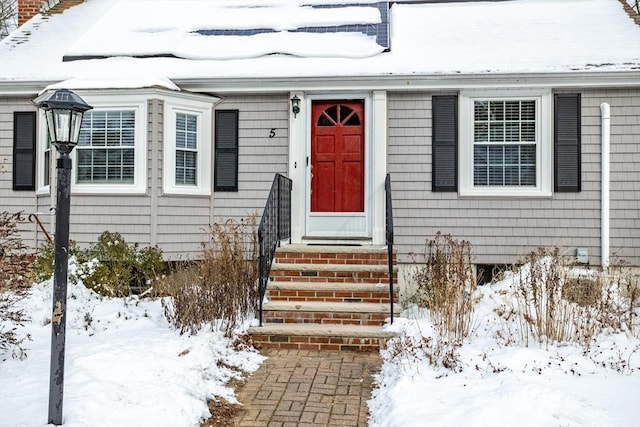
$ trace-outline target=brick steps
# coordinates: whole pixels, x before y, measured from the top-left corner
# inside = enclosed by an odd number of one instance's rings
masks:
[[[381,326],[390,315],[390,304],[351,302],[339,302],[307,301],[303,302],[293,301],[271,301],[264,306],[266,310],[263,320],[267,323],[306,323]],[[398,309],[394,309],[396,315],[400,313]]]
[[[382,246],[326,246],[288,245],[277,249],[267,290],[267,300],[263,305],[263,326],[250,328],[249,332],[257,346],[288,349],[376,351],[391,335],[382,328],[390,315],[387,250]],[[394,315],[399,314],[399,305],[394,305]],[[398,294],[396,290],[392,298],[397,302]]]
[[[295,282],[273,281],[269,284],[268,295],[269,301],[313,301],[336,302],[353,302],[380,303],[389,304],[389,299],[388,284],[382,283],[370,284],[372,283],[325,282]],[[398,292],[394,288],[394,300],[398,299]]]
[[[347,283],[351,282],[368,283],[376,284],[388,280],[388,266],[384,265],[340,264],[328,264],[279,263],[277,262],[272,265],[271,276],[274,281],[295,281],[318,282],[328,282]]]
[[[251,327],[248,332],[258,346],[285,349],[310,350],[377,351],[383,346],[388,339],[395,335],[391,332],[384,331],[379,327],[365,326],[324,325],[310,324],[284,325],[268,324],[261,327]]]

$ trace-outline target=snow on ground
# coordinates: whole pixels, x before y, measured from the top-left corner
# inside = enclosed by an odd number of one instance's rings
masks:
[[[623,333],[606,334],[597,338],[588,354],[584,356],[582,348],[570,344],[545,346],[531,345],[527,347],[504,343],[510,334],[502,333],[503,340],[496,338],[496,330],[507,330],[507,323],[496,314],[494,309],[514,296],[509,293],[514,276],[510,276],[501,282],[479,288],[482,298],[477,307],[475,331],[458,350],[459,367],[456,372],[448,368],[431,366],[420,351],[400,356],[394,355],[393,350],[382,350],[384,362],[376,380],[377,386],[369,403],[372,418],[371,427],[413,426],[452,427],[465,426],[574,427],[627,427],[640,425],[640,339]],[[405,312],[390,328],[401,333],[404,340],[436,336],[426,313],[413,309]]]
[[[517,328],[496,315],[495,307],[511,303],[514,276],[501,282],[480,288],[474,332],[456,351],[457,369],[435,367],[426,362],[423,352],[396,354],[394,345],[381,352],[385,361],[376,379],[377,386],[369,402],[371,427],[407,427],[428,425],[434,427],[512,426],[527,427],[620,427],[637,426],[640,414],[640,339],[624,333],[606,333],[597,338],[586,355],[581,347],[570,344],[526,347],[514,344]],[[204,330],[194,336],[181,336],[165,321],[160,301],[136,298],[103,298],[79,285],[69,285],[65,387],[63,414],[66,427],[134,426],[139,427],[196,427],[208,414],[206,398],[221,396],[234,401],[234,392],[223,384],[238,373],[226,367],[233,366],[251,373],[264,359],[254,351],[234,351],[231,342],[218,333]],[[19,303],[32,319],[17,331],[20,336],[30,334],[32,340],[22,343],[27,357],[15,358],[6,353],[0,356],[0,427],[41,427],[47,425],[52,286],[49,281],[34,286],[28,297]],[[404,341],[436,336],[426,313],[414,309],[406,311],[390,328],[399,332]]]
[[[208,416],[207,399],[218,395],[234,402],[234,392],[224,384],[238,374],[227,365],[249,372],[257,369],[263,358],[256,351],[234,351],[231,342],[219,333],[206,330],[194,336],[180,335],[167,323],[159,300],[128,298],[103,298],[81,285],[69,285],[63,418],[65,427],[135,426],[172,427],[198,426],[200,421]],[[30,334],[32,340],[23,343],[27,358],[14,358],[9,354],[0,354],[0,427],[38,427],[47,425],[51,328],[52,282],[48,281],[34,286],[28,297],[19,303],[32,319],[17,331],[19,336]]]

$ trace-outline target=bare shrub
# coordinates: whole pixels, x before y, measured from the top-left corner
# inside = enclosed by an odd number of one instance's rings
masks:
[[[17,301],[22,298],[31,284],[31,266],[32,259],[18,234],[17,223],[18,216],[4,212],[0,212],[0,323],[0,355],[11,349],[13,356],[22,358],[26,355],[20,345],[28,336],[20,338],[16,333],[17,327],[27,320],[24,311],[15,307]]]
[[[640,269],[630,267],[620,260],[612,264],[603,274],[603,279],[607,284],[607,291],[610,302],[611,309],[602,316],[602,322],[606,327],[619,328],[629,332],[636,337],[640,337],[640,323],[638,319],[640,318]]]
[[[10,214],[6,212],[0,212],[0,291],[10,289],[27,288],[32,284],[31,277],[31,264],[34,258],[28,252],[27,248],[18,234],[17,221],[18,216]]]
[[[515,297],[515,306],[512,313],[507,310],[509,316],[514,315],[523,344],[528,345],[530,339],[542,344],[572,342],[582,345],[585,352],[589,350],[595,336],[606,330],[617,332],[622,330],[633,331],[638,303],[637,278],[628,271],[615,267],[606,272],[573,267],[570,259],[561,257],[557,248],[550,249],[541,248],[526,257],[517,277]]]
[[[457,241],[449,235],[443,235],[438,232],[434,239],[427,241],[424,265],[418,268],[414,275],[418,288],[416,293],[412,298],[417,305],[428,309],[433,323],[441,335],[455,341],[459,341],[470,334],[473,324],[473,310],[474,304],[473,295],[476,285],[474,280],[471,259],[471,244],[467,241]]]
[[[209,233],[209,240],[203,248],[201,261],[183,265],[168,278],[166,288],[173,298],[162,301],[167,319],[182,332],[196,333],[204,324],[209,323],[229,336],[249,314],[254,312],[257,299],[257,239],[255,216],[245,221],[238,223],[232,220],[212,226]]]
[[[0,291],[0,358],[3,358],[6,353],[10,351],[12,357],[22,359],[26,357],[26,352],[21,345],[25,340],[29,340],[32,338],[28,334],[23,337],[18,336],[17,331],[17,326],[22,326],[28,319],[26,313],[21,309],[17,309],[15,306],[18,301],[24,297],[26,289],[19,289],[11,292]]]
[[[460,341],[450,341],[436,337],[423,336],[417,337],[403,334],[388,341],[385,353],[385,358],[390,361],[402,359],[410,363],[418,366],[425,361],[430,365],[436,367],[442,367],[450,370],[454,372],[462,372],[462,365],[458,351],[462,344]]]

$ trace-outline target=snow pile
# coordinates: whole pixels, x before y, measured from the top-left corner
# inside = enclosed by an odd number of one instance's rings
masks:
[[[180,335],[171,328],[164,317],[160,301],[134,297],[122,298],[104,298],[80,285],[70,285],[68,301],[65,382],[63,409],[63,422],[66,427],[133,426],[199,426],[199,422],[210,414],[205,401],[218,395],[234,403],[234,391],[224,385],[228,380],[240,376],[239,371],[254,371],[264,358],[254,351],[235,351],[231,342],[220,333],[204,330],[194,336]],[[9,354],[0,355],[0,426],[33,427],[46,425],[48,409],[52,289],[51,280],[34,286],[28,297],[18,303],[32,319],[17,331],[19,336],[30,335],[32,340],[23,342],[26,357],[13,357]]]
[[[369,402],[372,427],[405,427],[431,425],[440,427],[473,426],[592,427],[637,425],[640,414],[637,395],[640,388],[640,341],[636,334],[607,332],[596,337],[588,350],[581,346],[566,344],[537,345],[531,341],[529,348],[518,345],[518,327],[514,318],[507,320],[497,313],[505,306],[516,306],[514,291],[518,278],[514,273],[498,283],[479,288],[475,331],[461,346],[439,340],[427,313],[414,308],[409,310],[390,327],[401,335],[383,352],[384,364],[376,380],[378,386]]]

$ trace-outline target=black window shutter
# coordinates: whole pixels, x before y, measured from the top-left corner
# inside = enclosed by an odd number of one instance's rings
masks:
[[[36,159],[35,155],[36,151],[36,112],[14,112],[13,122],[14,128],[13,137],[14,141],[13,150],[13,191],[31,191],[35,190],[35,181]]]
[[[581,192],[581,101],[580,94],[555,94],[554,121],[554,192]]]
[[[214,176],[214,191],[238,191],[238,118],[239,114],[238,110],[217,110],[215,118],[215,133]]]
[[[451,96],[432,96],[432,118],[433,122],[432,135],[432,191],[437,192],[455,192],[458,188],[458,181],[457,177],[458,167],[458,97],[453,95]]]

